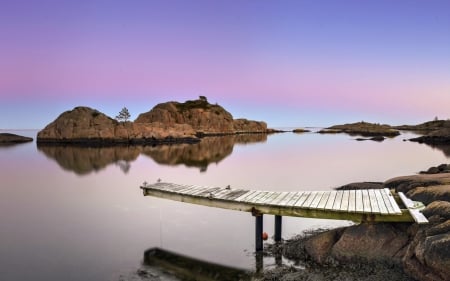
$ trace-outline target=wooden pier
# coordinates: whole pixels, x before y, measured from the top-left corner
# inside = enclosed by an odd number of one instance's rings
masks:
[[[427,223],[427,220],[420,211],[424,206],[419,202],[410,201],[403,193],[394,196],[388,189],[347,190],[339,191],[309,191],[287,192],[265,191],[238,189],[233,189],[229,187],[210,187],[158,182],[153,184],[144,184],[141,188],[145,196],[153,196],[183,202],[213,207],[249,212],[256,218],[255,232],[256,246],[257,251],[262,250],[262,240],[263,214],[275,215],[275,241],[281,241],[282,216],[288,216],[328,219],[348,220],[356,222],[408,222]],[[396,200],[402,204],[406,207],[401,209]]]

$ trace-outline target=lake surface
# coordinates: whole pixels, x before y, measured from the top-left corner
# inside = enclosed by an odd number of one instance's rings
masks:
[[[199,144],[189,145],[92,148],[65,146],[37,146],[35,142],[0,148],[0,280],[130,280],[143,265],[145,252],[156,248],[222,265],[255,271],[254,242],[254,218],[248,213],[211,208],[143,196],[139,186],[145,181],[151,183],[161,179],[168,182],[197,185],[220,186],[230,185],[235,188],[290,191],[299,190],[328,190],[348,183],[360,181],[383,181],[396,176],[413,174],[432,166],[449,162],[449,147],[432,147],[422,144],[402,141],[414,135],[406,134],[380,142],[369,141],[359,142],[344,134],[331,135],[282,133],[268,136],[259,135],[206,138]],[[296,218],[283,218],[283,238],[289,238],[308,229],[349,225],[351,222]],[[264,216],[264,230],[273,236],[273,216]],[[13,131],[7,131],[36,138],[37,131]],[[263,266],[274,266],[275,262],[267,257]],[[166,280],[177,280],[167,276]]]

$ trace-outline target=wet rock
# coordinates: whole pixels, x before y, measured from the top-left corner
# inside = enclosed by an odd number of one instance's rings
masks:
[[[341,235],[342,235],[343,229],[336,229],[318,234],[311,237],[305,241],[305,250],[314,261],[320,264],[324,264],[326,259],[330,256],[331,251],[336,242],[339,240]]]

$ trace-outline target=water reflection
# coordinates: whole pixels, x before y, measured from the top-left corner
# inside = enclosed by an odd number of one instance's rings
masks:
[[[121,146],[99,147],[91,147],[71,145],[47,145],[38,144],[38,150],[57,162],[62,169],[74,172],[79,175],[84,175],[102,170],[111,164],[117,164],[125,174],[131,169],[131,162],[135,161],[140,154],[150,157],[159,164],[175,166],[180,165],[199,168],[201,172],[206,171],[209,164],[214,163],[218,163],[233,153],[233,148],[235,144],[248,144],[267,141],[267,135],[263,134],[246,134],[244,135],[235,135],[203,138],[201,142],[194,144],[182,144],[151,146]]]
[[[105,168],[110,164],[115,163],[121,167],[122,171],[127,172],[131,168],[129,163],[137,159],[142,150],[142,147],[134,146],[95,147],[73,146],[49,145],[44,145],[38,144],[38,150],[43,153],[49,158],[53,159],[58,163],[60,167],[67,171],[72,171],[79,175],[85,175],[95,171],[96,172]]]
[[[182,280],[206,280],[204,281],[213,280],[252,280],[252,273],[241,269],[221,265],[197,259],[161,249],[159,248],[151,248],[144,252],[144,259],[143,264],[152,268],[156,267],[156,268],[168,273]],[[146,270],[142,269],[141,272]]]
[[[450,157],[450,144],[425,144],[435,149],[442,151],[446,157]]]

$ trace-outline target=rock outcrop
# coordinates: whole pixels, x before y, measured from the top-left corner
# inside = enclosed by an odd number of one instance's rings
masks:
[[[373,137],[377,136],[392,137],[399,136],[400,132],[388,125],[375,124],[366,122],[358,122],[356,123],[347,124],[341,125],[335,125],[327,128],[318,132],[319,133],[346,133],[350,135],[359,135],[365,137]]]
[[[119,122],[94,109],[86,107],[77,107],[72,110],[64,112],[55,120],[38,133],[37,138],[37,143],[75,143],[84,144],[143,143],[162,143],[185,142],[193,142],[198,141],[195,136],[195,132],[190,126],[183,124],[177,124],[169,125],[157,122],[149,123]]]
[[[29,142],[33,141],[33,138],[31,138],[14,134],[8,133],[0,133],[0,145],[14,144],[17,143]]]
[[[435,120],[416,125],[405,125],[393,127],[400,130],[403,130],[414,131],[424,135],[422,136],[410,139],[412,141],[422,143],[439,145],[446,144],[450,144],[450,120]]]
[[[216,104],[209,104],[205,97],[197,100],[192,100],[181,103],[173,101],[159,104],[148,112],[140,114],[134,123],[146,123],[159,122],[167,125],[186,124],[190,125],[200,136],[209,135],[219,135],[241,133],[267,133],[267,124],[264,122],[252,121],[244,119],[233,119],[233,116],[221,106]]]
[[[209,104],[204,96],[199,99],[183,103],[175,102],[160,103],[147,113],[140,114],[134,122],[119,122],[96,110],[88,107],[77,107],[70,111],[64,112],[55,120],[38,133],[37,143],[60,143],[97,144],[101,145],[108,144],[148,144],[171,143],[190,143],[199,141],[198,137],[206,136],[249,133],[270,133],[265,122],[253,121],[245,119],[234,119],[230,113],[218,105]]]

